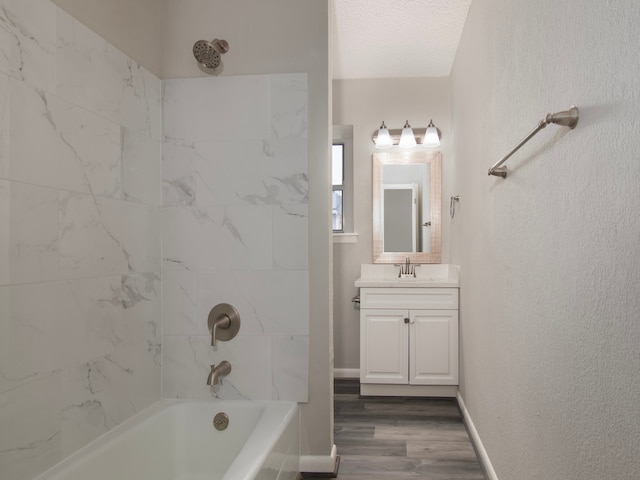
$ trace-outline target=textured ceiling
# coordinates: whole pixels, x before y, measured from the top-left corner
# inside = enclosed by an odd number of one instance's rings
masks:
[[[471,0],[334,0],[334,9],[332,23],[332,66],[334,79],[449,76]]]

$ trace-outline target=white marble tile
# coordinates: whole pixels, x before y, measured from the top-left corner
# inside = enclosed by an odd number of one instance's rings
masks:
[[[137,272],[152,272],[159,273],[161,268],[160,262],[161,256],[161,210],[159,206],[150,206],[98,197],[96,200],[105,230],[112,236],[117,239],[127,255],[130,271]]]
[[[7,224],[10,239],[9,243],[10,267],[8,280],[11,284],[55,280],[58,276],[58,224],[57,220],[58,204],[58,191],[54,189],[15,182],[11,182],[10,199],[10,218]]]
[[[88,183],[91,192],[95,195],[107,196],[121,199],[123,195],[122,162],[122,155],[123,143],[121,127],[117,124],[52,95],[47,95],[45,99],[50,118],[58,137],[55,150],[56,156],[56,162],[60,161],[69,164],[77,165],[77,158],[85,178],[83,184]],[[59,158],[65,156],[71,158]]]
[[[82,315],[72,291],[65,282],[52,282],[0,287],[0,375],[0,391],[4,391],[40,378],[81,359],[85,341]]]
[[[67,192],[60,192],[59,203],[60,247],[60,278],[74,278],[90,276],[100,276],[133,272],[160,272],[160,216],[159,207],[152,207],[124,201]]]
[[[168,139],[202,142],[208,142],[224,139],[256,139],[269,138],[271,134],[270,99],[270,82],[268,74],[251,76],[215,77],[169,80],[165,81],[163,109],[164,134]]]
[[[0,395],[0,456],[0,471],[4,480],[29,480],[62,459],[61,434],[60,422],[61,400],[59,374],[54,374]]]
[[[149,205],[161,205],[161,143],[150,136],[147,129],[124,129],[124,134],[122,150],[122,161],[123,181],[125,198]]]
[[[184,144],[169,141],[165,141],[162,146],[162,197],[164,206],[171,206],[190,205],[194,204],[196,196],[195,183],[195,164],[194,145]]]
[[[58,82],[56,91],[59,96],[128,128],[139,129],[147,128],[155,139],[160,140],[160,124],[158,116],[161,89],[159,80],[125,55],[65,12],[60,10],[58,16]]]
[[[254,140],[246,139],[241,142],[227,141],[196,144],[196,179],[197,205],[276,204],[308,203],[308,172],[306,141],[298,139],[284,140]]]
[[[273,388],[273,392],[272,396],[274,399],[304,402],[308,402],[308,378],[309,356],[309,336],[272,336]]]
[[[294,138],[274,139],[264,140],[262,149],[263,161],[271,175],[271,184],[275,185],[281,191],[279,203],[308,203],[308,164],[307,143],[306,139]]]
[[[307,138],[307,119],[308,115],[307,110],[307,74],[284,74],[282,75],[271,75],[271,82],[272,135],[276,138],[285,138],[290,137],[303,138]]]
[[[62,429],[62,449],[64,455],[68,455],[95,438],[160,399],[160,367],[154,360],[154,355],[146,342],[130,345],[104,357],[94,359],[77,367],[71,368],[62,373],[62,382],[64,395],[62,400],[63,408],[61,421]]]
[[[110,354],[129,345],[142,343],[156,350],[160,337],[159,327],[161,314],[160,279],[156,274],[137,274],[131,275],[0,287],[0,391],[5,391],[48,374],[54,371],[84,362],[97,356]]]
[[[110,231],[96,198],[90,195],[61,191],[59,195],[59,226],[60,230],[59,243],[60,261],[59,265],[61,278],[71,278],[117,274],[123,274],[132,271],[131,256],[121,238],[116,237],[115,232]],[[128,202],[121,202],[121,215],[127,215]],[[125,223],[124,218],[120,222]]]
[[[50,0],[3,0],[0,5],[0,70],[33,86],[50,92],[54,91],[56,74],[57,14],[57,8]]]
[[[284,270],[308,270],[308,258],[309,254],[308,243],[308,206],[304,204],[302,205],[284,205],[279,207],[273,206],[273,254],[274,268]]]
[[[206,318],[212,307],[219,303],[231,303],[240,313],[242,323],[239,335],[264,335],[275,334],[308,335],[308,271],[221,271],[219,272],[201,272],[198,281],[198,318]],[[204,323],[202,333],[208,333]]]
[[[164,395],[170,397],[207,398],[288,398],[305,402],[308,397],[308,335],[309,329],[308,226],[307,89],[305,75],[266,75],[254,77],[226,77],[170,80],[165,83],[163,119],[165,138],[163,156],[163,266],[166,278],[164,307],[163,380]],[[206,321],[211,307],[224,302],[233,304],[240,313],[242,324],[237,337],[212,349]],[[211,364],[228,359],[233,369],[220,388],[211,390],[204,384]],[[262,385],[258,392],[248,393],[257,383]],[[245,342],[256,342],[255,348],[246,348]],[[264,386],[265,375],[269,377],[269,387]]]
[[[0,228],[0,285],[5,285],[9,283],[10,279],[10,267],[11,261],[10,257],[11,241],[10,229],[11,205],[10,201],[11,195],[11,182],[0,179],[0,224],[3,228]]]
[[[167,207],[163,209],[163,265],[166,270],[193,270],[264,269],[272,267],[271,227],[271,211],[269,207],[257,206],[235,206],[226,208],[218,207]]]
[[[164,138],[163,131],[162,115],[163,85],[163,81],[144,68],[141,68],[142,73],[144,90],[143,89],[144,99],[143,105],[146,109],[146,127],[152,139],[162,142]]]
[[[269,337],[259,336],[238,336],[227,342],[219,342],[215,349],[210,344],[210,336],[178,336],[170,335],[164,337],[163,352],[163,396],[167,398],[181,398],[204,399],[210,398],[233,399],[271,399],[271,346]],[[217,364],[224,360],[229,361],[232,367],[231,373],[222,379],[221,385],[210,387],[205,384],[212,364]]]
[[[84,334],[82,361],[98,356],[110,354],[115,350],[127,345],[144,342],[151,344],[159,344],[160,334],[161,300],[161,281],[157,274],[150,273],[71,280],[67,283],[77,301],[78,307],[84,320],[83,328]]]
[[[161,344],[162,284],[160,275],[156,273],[140,273],[122,276],[112,283],[111,289],[115,292],[122,292],[122,296],[119,300],[122,310],[123,323],[125,327],[125,344],[129,344],[139,340],[145,341],[150,347]],[[133,330],[131,326],[136,324],[140,325]]]
[[[180,335],[207,334],[207,317],[201,318],[197,316],[197,276],[196,272],[180,271],[164,271],[162,281],[162,293],[163,335]]]
[[[50,96],[42,91],[37,91],[25,84],[13,79],[9,79],[10,107],[10,178],[18,181],[66,189],[81,192],[89,192],[90,188],[81,160],[74,152],[72,147],[61,135],[56,126],[54,115],[49,106]]]

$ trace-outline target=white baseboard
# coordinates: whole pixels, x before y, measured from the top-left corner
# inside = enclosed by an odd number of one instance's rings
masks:
[[[499,480],[481,440],[467,409],[460,393],[458,391],[457,398],[466,426],[473,444],[479,457],[480,462],[488,480]]]
[[[334,371],[334,378],[352,378],[356,379],[360,378],[360,370],[357,368],[334,368],[333,373]]]
[[[300,455],[300,471],[310,473],[335,473],[337,457],[337,448],[335,444],[332,447],[330,455],[325,456],[313,455]]]

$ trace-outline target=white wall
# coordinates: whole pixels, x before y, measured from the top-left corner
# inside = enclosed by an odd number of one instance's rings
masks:
[[[413,127],[426,127],[431,118],[442,133],[441,143],[442,165],[443,205],[448,206],[452,171],[453,137],[451,127],[450,80],[445,77],[426,77],[422,78],[390,79],[333,80],[333,125],[353,125],[354,213],[354,230],[359,236],[356,244],[334,244],[334,332],[335,368],[359,369],[359,310],[355,309],[350,299],[358,293],[353,283],[360,275],[360,264],[373,262],[372,215],[372,154],[376,151],[370,137],[383,120],[389,128],[401,128],[407,119]],[[442,263],[449,263],[449,216],[444,214],[442,229]]]
[[[640,379],[639,372],[640,204],[640,103],[640,66],[636,53],[640,44],[640,4],[633,0],[613,2],[579,1],[474,0],[453,68],[453,128],[455,132],[455,187],[462,197],[453,227],[452,262],[461,264],[461,393],[500,479],[636,479],[640,470]],[[506,162],[510,174],[505,180],[487,176],[487,169],[527,133],[548,112],[566,109],[574,102],[581,110],[580,122],[573,132],[551,124]]]
[[[1,4],[0,71],[0,270],[0,477],[10,480],[29,479],[160,398],[160,195],[161,81],[47,0],[2,0]]]
[[[164,85],[163,206],[163,396],[171,398],[276,399],[306,402],[308,398],[309,321],[307,102],[307,81],[305,73],[168,80]],[[240,330],[235,338],[212,347],[207,321],[210,310],[219,303],[230,303],[237,309],[241,319]],[[212,389],[205,382],[210,366],[224,360],[231,362],[232,372]]]

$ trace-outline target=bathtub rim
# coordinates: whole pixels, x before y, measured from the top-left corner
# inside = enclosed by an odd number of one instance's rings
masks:
[[[287,427],[294,416],[299,416],[299,407],[297,402],[282,400],[248,400],[244,399],[230,400],[173,399],[161,399],[148,406],[99,436],[36,476],[32,480],[57,480],[59,476],[72,468],[74,464],[83,460],[88,461],[99,453],[100,449],[125,432],[142,427],[149,419],[174,406],[187,405],[206,405],[215,406],[217,410],[224,410],[227,405],[231,407],[241,405],[261,406],[264,410],[241,449],[223,476],[227,478],[230,472],[246,471],[250,469],[249,475],[255,476],[259,471],[273,447]],[[251,448],[257,441],[254,434],[257,430],[270,433],[268,447],[254,453],[252,458],[245,449],[248,443]],[[274,410],[282,416],[278,419],[270,418],[266,413]],[[259,444],[264,446],[264,441]],[[249,459],[253,462],[246,463]]]

